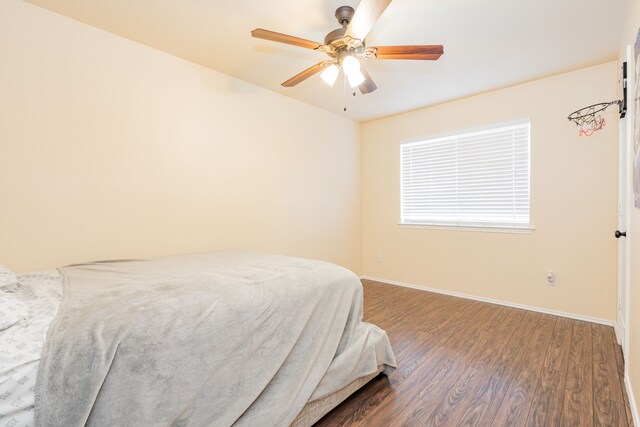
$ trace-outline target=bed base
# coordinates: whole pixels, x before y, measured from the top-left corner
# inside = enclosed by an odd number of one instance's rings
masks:
[[[324,416],[355,392],[365,385],[371,380],[384,371],[385,367],[380,365],[378,371],[366,376],[357,379],[341,389],[320,399],[307,403],[292,423],[290,427],[311,427]]]

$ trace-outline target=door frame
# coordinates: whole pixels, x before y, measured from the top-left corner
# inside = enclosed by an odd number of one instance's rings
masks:
[[[633,191],[632,170],[633,159],[635,102],[629,102],[626,117],[620,120],[619,131],[619,173],[618,226],[621,231],[628,231],[631,211],[634,202]],[[616,333],[617,341],[622,347],[624,358],[628,359],[629,329],[630,263],[630,252],[631,246],[629,235],[618,242],[618,287],[616,309]],[[627,45],[626,54],[620,63],[620,68],[625,61],[627,65],[627,88],[629,100],[632,96],[631,91],[635,83],[635,64],[632,47]],[[624,256],[620,250],[620,245],[624,246]],[[628,364],[624,364],[626,370]]]

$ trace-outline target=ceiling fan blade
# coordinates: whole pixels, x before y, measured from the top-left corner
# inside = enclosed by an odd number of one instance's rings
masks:
[[[420,60],[437,60],[444,52],[442,45],[409,45],[405,46],[388,46],[370,47],[366,49],[364,53],[366,57],[372,57],[378,59]]]
[[[361,0],[347,29],[345,35],[361,42],[364,40],[379,18],[391,2],[391,0]]]
[[[287,87],[291,87],[295,86],[300,83],[312,76],[324,70],[328,63],[332,61],[324,61],[310,67],[298,74],[286,81],[282,83],[282,86]]]
[[[296,46],[314,50],[322,46],[322,44],[312,41],[264,29],[259,28],[252,31],[251,30],[251,34],[254,38],[258,38],[272,41]]]
[[[376,90],[377,90],[377,86],[374,82],[369,74],[362,64],[360,70],[365,77],[365,81],[359,86],[359,89],[362,94],[366,94],[371,93]]]

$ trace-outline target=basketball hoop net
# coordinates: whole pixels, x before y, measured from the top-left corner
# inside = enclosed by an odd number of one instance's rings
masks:
[[[602,129],[606,123],[605,118],[601,115],[606,109],[612,105],[616,105],[620,106],[621,102],[616,100],[611,102],[600,103],[588,106],[575,111],[568,116],[568,120],[575,123],[579,130],[579,136],[591,136],[597,131]]]

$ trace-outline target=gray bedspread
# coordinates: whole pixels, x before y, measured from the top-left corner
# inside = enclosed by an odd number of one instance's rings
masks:
[[[258,253],[224,251],[145,260],[112,261],[69,266],[60,270],[65,276],[64,298],[57,317],[50,326],[38,373],[35,408],[36,426],[88,426],[288,426],[307,402],[332,393],[355,379],[376,371],[380,364],[391,370],[396,364],[386,333],[373,325],[362,322],[362,286],[354,273],[330,263]]]

